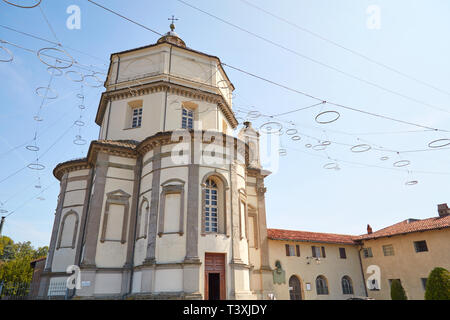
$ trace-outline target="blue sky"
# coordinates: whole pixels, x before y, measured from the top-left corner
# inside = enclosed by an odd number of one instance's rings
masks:
[[[266,10],[313,32],[443,90],[437,90],[381,67],[257,10],[240,0],[217,1],[185,0],[191,4],[307,57],[302,57],[268,43],[191,8],[176,0],[158,1],[108,1],[97,1],[161,33],[168,31],[168,18],[173,14],[180,19],[176,24],[176,31],[191,48],[220,57],[223,62],[326,100],[378,114],[449,131],[450,105],[450,44],[448,40],[450,3],[446,0],[418,1],[412,0],[384,1],[342,0],[290,1],[247,0]],[[296,127],[302,139],[294,142],[285,134],[280,139],[288,154],[280,159],[280,168],[266,179],[267,227],[338,233],[363,234],[368,222],[375,230],[408,218],[425,218],[437,215],[437,203],[449,202],[450,155],[448,149],[430,149],[427,144],[433,140],[450,138],[447,132],[424,131],[417,127],[394,122],[326,104],[280,117],[285,129]],[[51,172],[57,163],[85,155],[89,145],[73,145],[76,134],[89,141],[98,137],[98,126],[93,122],[102,88],[83,87],[86,108],[81,116],[86,125],[80,128],[72,125],[80,116],[79,103],[80,84],[69,80],[64,75],[53,79],[51,87],[58,92],[58,99],[46,101],[42,109],[37,141],[41,153],[47,151],[39,162],[46,166],[42,171],[24,169],[0,183],[1,209],[15,212],[7,218],[3,232],[17,241],[29,240],[36,246],[48,245],[60,186]],[[87,1],[43,0],[41,7],[55,34],[49,28],[39,8],[19,9],[0,1],[0,24],[55,41],[55,36],[84,69],[74,67],[67,69],[88,74],[106,71],[111,53],[155,43],[158,36],[97,7]],[[15,55],[12,62],[0,62],[1,87],[0,142],[0,181],[34,161],[36,154],[25,149],[32,141],[37,126],[33,118],[43,100],[35,94],[36,87],[46,87],[50,77],[44,64],[32,53],[9,44],[2,44]],[[315,104],[314,100],[269,84],[231,69],[225,69],[236,88],[234,106],[238,117],[246,118],[245,110],[256,110],[268,116]],[[0,27],[0,39],[34,51],[54,45]],[[67,7],[74,4],[81,8],[81,30],[71,30],[66,27]],[[339,120],[327,125],[318,124],[314,119],[320,111],[339,111]],[[380,10],[380,29],[369,29],[367,7],[375,4]],[[315,139],[333,141],[324,152],[307,149],[304,144],[318,144]],[[371,144],[373,149],[365,153],[350,152],[350,145]],[[338,160],[340,171],[323,169],[329,158]],[[411,165],[399,169],[392,166],[397,160],[409,160]],[[271,119],[261,117],[252,120],[256,128]],[[377,148],[402,151],[427,150],[419,152],[399,153],[373,150]],[[404,182],[417,179],[418,185],[406,186]],[[17,3],[30,4],[34,0],[17,0]],[[0,60],[9,57],[2,50]],[[381,156],[389,156],[387,161],[379,161]],[[346,75],[322,64],[344,71]],[[42,187],[38,190],[38,178]]]

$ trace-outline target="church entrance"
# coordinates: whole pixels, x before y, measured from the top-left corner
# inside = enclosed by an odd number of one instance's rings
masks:
[[[226,299],[225,272],[225,254],[213,253],[205,253],[205,294],[204,296],[205,300],[222,300]]]
[[[301,285],[300,280],[294,275],[290,277],[289,282],[289,286],[290,300],[302,300]]]

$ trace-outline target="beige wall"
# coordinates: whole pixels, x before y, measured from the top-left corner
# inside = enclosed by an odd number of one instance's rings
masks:
[[[422,232],[417,232],[404,235],[400,235],[364,241],[364,247],[370,247],[374,256],[371,258],[362,258],[364,272],[371,265],[376,265],[380,267],[381,277],[380,283],[381,287],[381,291],[368,291],[370,297],[377,299],[383,299],[390,300],[390,292],[389,279],[400,279],[408,299],[413,299],[417,300],[424,299],[424,295],[425,291],[422,285],[421,278],[427,278],[432,269],[436,267],[443,267],[450,271],[450,229],[445,229]],[[415,253],[414,241],[421,241],[426,240],[428,251]],[[384,256],[382,246],[384,245],[393,245],[394,251],[394,256]],[[365,274],[366,280],[371,274]]]
[[[269,250],[270,266],[275,270],[275,263],[278,259],[286,273],[286,283],[282,284],[274,284],[275,293],[276,299],[286,300],[290,300],[289,291],[289,278],[293,275],[297,276],[300,280],[302,288],[302,297],[306,300],[340,300],[347,299],[354,296],[365,296],[364,287],[360,265],[358,257],[358,250],[356,246],[335,244],[286,241],[281,241],[269,240]],[[313,261],[309,265],[307,257],[312,257],[312,251],[311,246],[325,246],[326,258],[320,258],[320,265]],[[320,275],[327,277],[329,293],[328,295],[317,295],[315,280]],[[344,295],[342,290],[341,279],[346,275],[352,279],[354,295]],[[285,244],[296,245],[300,245],[300,257],[294,256],[286,256]],[[346,259],[339,258],[339,247],[345,248],[347,257]],[[306,283],[311,283],[311,291],[306,290]]]

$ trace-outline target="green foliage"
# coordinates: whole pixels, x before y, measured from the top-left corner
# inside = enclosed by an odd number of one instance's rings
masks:
[[[30,242],[24,242],[14,243],[13,240],[3,235],[0,239],[0,283],[27,283],[31,281],[33,271],[30,265],[31,261],[38,258],[47,256],[48,247],[42,247],[35,249],[32,247]]]
[[[407,300],[407,297],[404,288],[403,288],[401,283],[400,280],[396,279],[393,279],[391,285],[391,299],[394,300]]]
[[[437,267],[432,270],[427,279],[425,295],[425,300],[450,300],[450,272],[444,268],[440,267]]]

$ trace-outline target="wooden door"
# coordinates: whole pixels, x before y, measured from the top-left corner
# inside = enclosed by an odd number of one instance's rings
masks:
[[[205,253],[205,290],[204,299],[207,300],[211,299],[215,299],[226,300],[225,263],[225,254],[217,253]]]
[[[289,286],[290,300],[302,300],[301,288],[301,284],[299,279],[295,276],[294,275],[290,277],[289,282]]]

